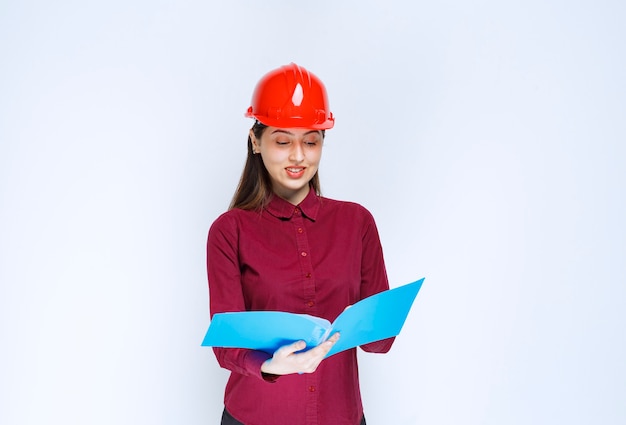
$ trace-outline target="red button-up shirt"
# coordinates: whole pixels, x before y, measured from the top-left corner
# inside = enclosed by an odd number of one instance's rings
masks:
[[[389,289],[378,232],[373,217],[365,208],[357,204],[318,197],[313,190],[298,207],[276,196],[262,212],[233,209],[223,214],[214,222],[209,231],[207,257],[211,314],[233,311],[266,310],[309,314],[333,321],[347,307],[366,297]],[[272,355],[249,349],[213,348],[219,364],[232,372],[226,387],[224,402],[232,416],[247,425],[359,425],[363,412],[359,386],[356,348],[325,358],[314,373],[286,375],[271,383],[262,378],[260,365]],[[361,346],[366,352],[388,352],[393,342],[392,338]]]

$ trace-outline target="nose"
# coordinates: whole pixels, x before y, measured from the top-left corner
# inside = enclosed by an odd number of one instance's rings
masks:
[[[292,151],[291,149],[289,160],[298,163],[303,161],[305,157],[303,146],[301,143],[294,143],[293,146]]]

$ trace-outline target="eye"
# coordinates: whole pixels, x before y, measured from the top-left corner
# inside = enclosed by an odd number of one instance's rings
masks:
[[[276,142],[276,144],[281,145],[288,145],[290,142],[287,140],[277,139]]]
[[[314,147],[318,145],[319,141],[314,139],[315,140],[306,140],[305,139],[304,144],[309,147]]]

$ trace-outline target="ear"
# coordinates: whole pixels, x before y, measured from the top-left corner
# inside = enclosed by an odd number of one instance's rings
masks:
[[[253,130],[251,129],[249,132],[249,136],[251,140],[252,146],[252,150],[254,154],[260,153],[259,146],[260,146],[257,139],[254,134]]]

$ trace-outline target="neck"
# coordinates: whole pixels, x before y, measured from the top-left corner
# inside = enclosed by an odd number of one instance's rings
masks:
[[[278,196],[281,198],[294,205],[298,205],[306,198],[309,193],[311,189],[310,185],[307,185],[300,190],[287,193],[282,193],[274,192],[276,196]]]

